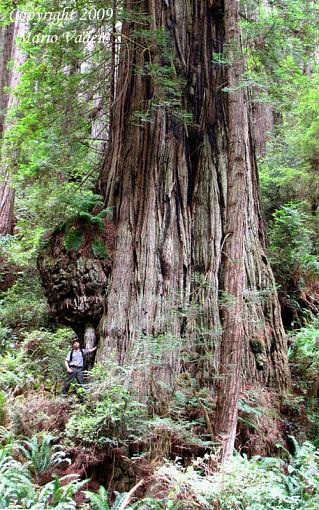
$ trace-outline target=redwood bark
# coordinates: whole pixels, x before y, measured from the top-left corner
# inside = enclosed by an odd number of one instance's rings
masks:
[[[14,38],[14,24],[8,26],[0,27],[0,143],[4,132],[6,114],[9,102],[9,92],[5,89],[9,86],[10,80],[10,73],[8,66],[12,53]],[[8,175],[6,171],[2,168],[0,171],[0,235],[12,234],[13,226],[13,214],[14,192],[10,186]]]
[[[257,156],[265,156],[267,143],[270,138],[270,133],[273,129],[275,124],[275,118],[273,109],[271,105],[266,103],[254,101],[251,107],[252,115],[253,135],[255,148]]]
[[[6,114],[9,101],[9,95],[8,90],[6,90],[9,85],[11,80],[10,76],[11,74],[9,69],[8,64],[11,58],[14,45],[14,36],[15,30],[14,23],[6,26],[0,27],[0,137],[2,137],[4,129],[5,119]]]
[[[0,182],[0,235],[9,235],[13,234],[14,218],[14,202],[15,192],[10,185],[8,178],[7,177],[4,181]]]
[[[224,3],[218,0],[196,0],[148,1],[125,1],[125,9],[146,13],[150,20],[148,29],[164,29],[169,38],[169,51],[164,54],[155,37],[151,41],[134,32],[142,27],[139,21],[124,21],[123,39],[114,106],[111,142],[97,188],[105,197],[106,206],[114,206],[114,220],[117,225],[117,237],[111,278],[100,328],[101,337],[98,360],[111,356],[131,369],[126,382],[135,386],[143,400],[164,402],[175,389],[180,371],[188,371],[199,385],[218,390],[219,411],[229,416],[225,403],[227,387],[216,383],[230,359],[236,366],[231,378],[233,395],[231,402],[236,402],[240,381],[239,356],[242,360],[242,381],[285,389],[289,380],[285,337],[272,273],[264,252],[264,234],[258,194],[258,180],[252,144],[247,105],[242,91],[238,97],[224,92],[222,87],[238,78],[236,65],[228,75],[226,66],[213,63],[212,53],[223,53],[231,32],[229,9],[233,9],[237,2]],[[193,118],[190,126],[185,124],[172,105],[161,96],[160,83],[146,71],[150,63],[169,65],[168,53],[173,58],[175,78],[183,78],[182,107]],[[234,294],[235,304],[225,308],[227,293]],[[233,442],[237,408],[230,419]],[[236,353],[228,352],[236,344]],[[144,121],[137,112],[147,115]],[[217,432],[225,431],[221,424]]]
[[[9,126],[7,115],[8,111],[14,102],[14,97],[10,89],[14,88],[17,84],[20,76],[17,68],[23,61],[24,57],[16,42],[16,38],[24,32],[25,26],[18,23],[14,23],[6,26],[0,27],[0,147],[1,151],[0,156],[0,231],[0,235],[12,234],[14,225],[14,206],[15,192],[11,184],[10,171],[7,164],[3,158],[3,138],[5,133]],[[14,63],[14,68],[10,68],[11,59]]]
[[[238,88],[243,72],[243,62],[238,24],[238,3],[231,0],[225,0],[225,40],[229,49],[228,56],[231,60],[227,74],[229,91],[228,96],[228,157],[227,180],[227,200],[226,211],[225,240],[222,257],[222,264],[223,286],[225,294],[225,302],[222,308],[222,325],[223,333],[221,341],[220,368],[220,374],[217,392],[215,432],[221,441],[221,459],[228,458],[232,453],[235,443],[238,413],[238,402],[241,384],[241,371],[244,333],[243,322],[245,318],[244,313],[245,269],[244,263],[247,201],[246,183],[247,175],[252,173],[251,155],[249,151],[249,129],[247,103],[246,95],[243,88]]]

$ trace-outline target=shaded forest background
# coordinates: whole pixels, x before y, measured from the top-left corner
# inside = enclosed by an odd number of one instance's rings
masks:
[[[160,3],[120,2],[92,2],[95,12],[112,9],[112,17],[99,21],[74,19],[61,27],[36,20],[26,23],[9,23],[8,16],[17,2],[1,1],[0,132],[1,153],[0,290],[0,437],[0,507],[5,508],[130,508],[298,509],[317,510],[319,503],[318,416],[319,260],[318,250],[319,154],[318,2],[305,0],[241,1],[239,10],[240,46],[219,46],[220,27],[224,20],[223,2],[207,2],[217,41],[209,56],[205,79],[216,87],[216,104],[227,108],[228,97],[242,97],[248,113],[247,134],[253,168],[258,164],[258,186],[262,210],[256,230],[275,276],[275,293],[270,269],[260,273],[262,282],[243,295],[247,308],[242,384],[236,395],[236,453],[219,467],[221,436],[216,433],[220,405],[216,397],[224,379],[217,379],[215,340],[221,334],[214,316],[205,322],[206,303],[214,303],[214,285],[199,262],[189,278],[190,296],[187,306],[180,298],[179,266],[172,268],[177,280],[169,279],[169,248],[161,258],[164,300],[153,316],[154,327],[142,318],[138,303],[130,306],[138,319],[128,316],[125,329],[113,332],[106,311],[123,316],[125,308],[116,308],[126,290],[110,283],[120,237],[118,225],[125,225],[117,197],[125,194],[125,177],[130,171],[130,161],[141,160],[141,152],[128,151],[132,138],[148,155],[162,148],[151,128],[156,124],[167,131],[165,141],[172,154],[175,140],[191,140],[192,164],[199,157],[196,144],[203,124],[208,131],[210,120],[197,79],[193,82],[180,71],[179,50],[171,40],[161,14],[171,8],[167,1],[151,17],[147,6]],[[75,330],[86,347],[100,343],[96,361],[90,360],[86,393],[74,389],[68,401],[59,397],[64,376],[63,362]],[[104,43],[60,40],[50,44],[47,37],[67,31],[104,34]],[[49,0],[18,3],[18,8],[36,12],[60,12],[66,4]],[[257,334],[249,325],[249,312],[257,322],[264,312],[275,332]],[[239,54],[244,69],[237,83],[230,83],[231,69]],[[232,127],[219,125],[213,145],[222,147]],[[142,352],[129,345],[139,324]],[[199,42],[206,18],[204,6],[194,39]],[[232,305],[225,291],[217,300],[220,307]],[[126,267],[130,251],[125,249],[117,267]],[[206,197],[205,187],[200,182],[191,193]],[[198,220],[198,246],[208,236],[200,235],[204,221]],[[68,2],[81,12],[87,2]],[[122,180],[117,177],[117,160],[122,166]],[[137,188],[135,202],[143,195],[143,187]],[[183,335],[182,331],[194,342],[185,346]],[[137,221],[137,230],[146,231],[145,223]],[[163,194],[163,211],[171,198]],[[282,317],[276,316],[277,294]],[[125,102],[127,118],[118,109]],[[149,144],[143,145],[143,133],[147,133]],[[262,254],[260,267],[268,268]],[[277,368],[273,359],[283,359]],[[212,209],[217,205],[207,199]]]

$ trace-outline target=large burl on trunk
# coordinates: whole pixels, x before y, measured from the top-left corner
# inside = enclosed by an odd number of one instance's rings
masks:
[[[264,227],[260,209],[257,170],[252,146],[246,94],[240,85],[242,64],[239,42],[237,1],[212,0],[126,0],[125,9],[138,15],[124,22],[123,35],[111,128],[111,142],[97,188],[105,197],[106,206],[114,206],[117,234],[112,273],[100,328],[102,339],[98,353],[100,361],[113,354],[118,362],[132,367],[128,383],[134,384],[143,400],[164,401],[176,386],[176,380],[181,371],[188,371],[199,386],[209,386],[217,395],[216,433],[228,438],[228,450],[235,437],[239,378],[247,384],[273,387],[282,392],[289,383],[286,341],[272,272],[265,254]],[[141,22],[138,12],[148,15]],[[220,64],[229,58],[232,64]]]
[[[58,229],[47,237],[38,257],[37,264],[48,301],[50,312],[60,323],[72,327],[82,339],[85,337],[87,347],[93,347],[95,340],[95,330],[102,316],[103,308],[103,299],[106,292],[112,265],[112,257],[114,245],[114,226],[109,220],[104,220],[104,231],[95,233],[99,240],[106,245],[106,251],[104,256],[94,255],[92,248],[92,242],[94,238],[94,227],[77,220],[74,225],[68,226],[68,231],[78,232],[83,238],[81,246],[76,249],[67,249],[65,245],[65,231]]]

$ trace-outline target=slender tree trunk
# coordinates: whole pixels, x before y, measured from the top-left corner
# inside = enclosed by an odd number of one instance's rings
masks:
[[[100,360],[113,356],[118,362],[131,368],[127,383],[133,383],[144,401],[163,403],[176,387],[180,371],[188,372],[199,385],[209,387],[216,395],[220,416],[216,432],[227,435],[227,454],[233,441],[237,416],[237,401],[240,384],[240,359],[242,363],[242,379],[250,383],[285,388],[289,381],[285,339],[273,277],[264,252],[264,233],[258,194],[258,181],[246,101],[244,91],[237,94],[223,92],[224,85],[237,83],[241,67],[236,64],[228,70],[226,66],[214,63],[212,54],[229,52],[228,42],[238,35],[234,11],[237,1],[224,3],[218,0],[149,0],[124,2],[127,10],[148,14],[149,23],[143,29],[154,30],[152,37],[144,36],[140,20],[123,22],[123,39],[114,105],[111,142],[97,188],[105,197],[105,204],[114,208],[114,220],[117,225],[117,239],[111,279],[100,328],[101,340],[98,355]],[[233,366],[229,377],[224,377],[228,364]],[[227,405],[226,400],[228,387],[233,395]],[[185,112],[192,121],[186,123]],[[179,96],[181,105],[176,107]]]
[[[4,181],[0,182],[0,235],[10,235],[13,233],[14,217],[14,203],[15,191],[10,185],[8,176]]]
[[[0,27],[0,141],[3,135],[5,126],[5,119],[9,101],[9,94],[6,89],[10,82],[10,72],[8,68],[8,64],[11,58],[14,39],[14,24],[2,27]],[[2,166],[0,173],[0,235],[12,234],[13,226],[13,218],[14,192],[10,186],[8,174]]]
[[[255,151],[257,156],[264,156],[266,151],[266,146],[269,139],[269,133],[273,130],[275,123],[275,113],[272,105],[268,102],[258,100],[250,96],[252,127],[252,135]],[[245,1],[245,14],[247,19],[256,21],[257,23],[260,18],[260,9],[264,10],[265,9],[270,10],[271,8],[267,0],[263,0],[257,4],[249,4]]]
[[[84,334],[84,347],[87,349],[91,349],[95,347],[97,343],[97,339],[96,330],[94,324],[93,324],[89,322],[85,325]],[[89,354],[89,358],[86,364],[87,365],[87,369],[92,367],[93,363],[93,354]]]
[[[7,113],[14,103],[14,97],[11,91],[17,84],[19,80],[19,76],[18,66],[22,64],[24,57],[20,49],[16,43],[16,38],[24,32],[25,28],[24,24],[14,23],[6,26],[0,27],[0,150],[0,214],[0,235],[12,234],[14,225],[14,208],[15,192],[12,187],[9,168],[3,156],[3,138],[7,129],[9,128],[10,122],[7,118]],[[14,62],[14,68],[9,68],[10,61]]]
[[[8,64],[11,58],[14,45],[14,36],[15,30],[14,23],[6,26],[0,27],[0,137],[2,137],[4,129],[5,120],[7,109],[9,102],[9,94],[6,89],[9,85],[11,80],[10,71],[8,67]]]
[[[267,143],[270,138],[270,133],[273,129],[275,124],[275,120],[274,113],[272,106],[269,104],[261,102],[253,102],[251,106],[252,114],[253,136],[254,144],[257,156],[264,156],[266,151],[266,147]]]
[[[222,308],[222,323],[223,333],[221,341],[220,368],[220,377],[217,389],[216,417],[215,428],[216,435],[221,438],[221,457],[226,458],[231,454],[235,443],[238,409],[238,402],[241,384],[241,371],[244,331],[243,323],[244,319],[245,268],[244,263],[247,201],[246,183],[248,175],[252,173],[249,137],[248,112],[246,95],[243,88],[238,88],[243,72],[243,61],[238,24],[238,4],[232,0],[225,0],[225,41],[229,49],[228,56],[231,61],[227,74],[229,91],[228,96],[228,157],[227,180],[227,196],[225,240],[222,257],[222,273],[225,302]]]
[[[110,98],[109,119],[109,123],[110,133],[112,130],[115,95],[116,77],[116,66],[117,52],[116,43],[117,45],[116,39],[117,27],[116,29],[117,19],[117,0],[113,0],[113,18],[112,22],[111,43],[111,68],[110,91]]]

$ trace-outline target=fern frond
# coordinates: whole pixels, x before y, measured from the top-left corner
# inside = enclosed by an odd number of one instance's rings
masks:
[[[70,226],[65,232],[63,238],[65,247],[67,251],[75,250],[76,251],[80,248],[82,244],[84,239],[84,235],[82,231],[74,226]]]
[[[94,256],[94,257],[102,259],[105,259],[109,257],[109,256],[105,243],[104,243],[98,239],[94,238],[91,244],[91,249]]]
[[[80,218],[84,220],[93,223],[96,217],[93,215],[86,211],[80,211],[78,215],[79,217]]]
[[[100,486],[98,493],[96,493],[89,491],[85,491],[86,496],[90,499],[92,505],[92,509],[95,510],[111,510],[109,505],[108,502],[108,493],[104,487]]]
[[[116,493],[116,499],[112,506],[111,510],[120,510],[120,508],[122,504],[127,496],[127,493]]]
[[[97,214],[97,217],[101,218],[101,219],[106,217],[108,216],[110,217],[112,213],[113,209],[112,207],[107,207],[109,208],[106,208],[101,211]]]

